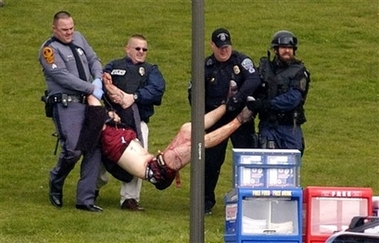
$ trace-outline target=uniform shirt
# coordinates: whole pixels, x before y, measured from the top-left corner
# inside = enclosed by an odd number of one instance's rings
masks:
[[[165,91],[165,81],[162,74],[159,69],[157,65],[153,65],[146,63],[140,63],[134,64],[130,58],[127,57],[122,59],[114,60],[109,63],[104,67],[104,71],[112,75],[137,75],[142,76],[146,75],[146,79],[139,86],[134,93],[137,95],[136,103],[138,107],[140,115],[142,121],[148,122],[150,117],[154,114],[154,105],[160,106],[162,98]],[[128,74],[128,72],[138,72],[138,74]],[[150,67],[146,70],[145,68],[141,69],[141,67],[146,67]]]
[[[274,59],[273,64],[275,68],[275,75],[281,78],[288,79],[288,87],[283,90],[278,90],[278,95],[272,99],[271,103],[272,105],[272,109],[282,112],[286,112],[294,110],[300,105],[302,105],[305,101],[309,86],[310,79],[310,75],[306,68],[301,62],[297,62],[288,66],[282,66],[277,64]],[[284,84],[287,81],[283,80]]]
[[[78,47],[78,52],[86,74],[87,80],[80,79],[74,56],[69,46],[58,41],[54,38],[49,39],[41,46],[39,54],[39,59],[45,79],[47,85],[48,95],[60,93],[72,95],[91,94],[95,87],[89,82],[93,79],[102,77],[102,66],[95,52],[81,33],[75,31],[72,42],[74,44]]]
[[[247,96],[251,95],[261,83],[260,79],[255,66],[251,58],[237,51],[232,51],[231,57],[225,62],[220,62],[216,60],[213,54],[205,59],[205,112],[208,112],[216,108],[226,101],[229,90],[230,82],[232,79],[236,82],[238,91],[236,95],[237,99],[243,104],[246,100]],[[191,85],[189,88],[189,101],[191,98]]]

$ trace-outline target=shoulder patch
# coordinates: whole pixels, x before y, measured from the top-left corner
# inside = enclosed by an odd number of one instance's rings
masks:
[[[300,88],[302,91],[306,91],[307,87],[307,81],[306,77],[303,77],[300,81]]]
[[[113,71],[112,69],[111,75],[114,75],[121,76],[125,75],[126,71],[127,70],[118,69],[114,69]]]
[[[243,67],[244,68],[250,72],[250,73],[254,73],[255,71],[255,70],[252,60],[249,58],[245,58],[242,62],[241,64]]]
[[[44,47],[42,51],[43,55],[44,58],[47,63],[50,64],[54,63],[54,52],[52,48],[48,46],[46,47]]]

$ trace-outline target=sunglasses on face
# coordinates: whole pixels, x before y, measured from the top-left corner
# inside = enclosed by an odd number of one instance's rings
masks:
[[[147,48],[136,47],[134,48],[136,51],[140,51],[143,50],[141,51],[146,52],[149,50]]]

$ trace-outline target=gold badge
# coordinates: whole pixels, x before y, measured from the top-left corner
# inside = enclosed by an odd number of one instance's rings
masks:
[[[53,48],[48,47],[44,47],[42,53],[43,51],[43,56],[45,60],[48,64],[50,64],[54,63],[54,53],[52,49]]]
[[[139,73],[142,77],[143,76],[145,75],[145,71],[144,67],[140,67],[139,69]]]
[[[239,69],[238,65],[235,65],[233,68],[235,74],[238,75],[240,73],[240,69]]]

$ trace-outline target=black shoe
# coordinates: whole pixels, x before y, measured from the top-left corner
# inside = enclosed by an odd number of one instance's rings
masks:
[[[76,208],[76,209],[92,212],[101,212],[103,211],[101,207],[94,205],[78,205],[77,203]]]
[[[50,193],[49,196],[50,201],[52,205],[58,208],[61,208],[63,205],[62,199],[62,195],[57,195]]]
[[[53,192],[52,189],[51,181],[49,181],[49,199],[52,205],[58,208],[61,208],[63,206],[63,202],[62,197],[63,199],[62,192]]]
[[[207,215],[212,215],[212,208],[214,207],[215,203],[211,201],[205,201],[205,205],[203,206],[205,206],[204,210],[204,214]]]

